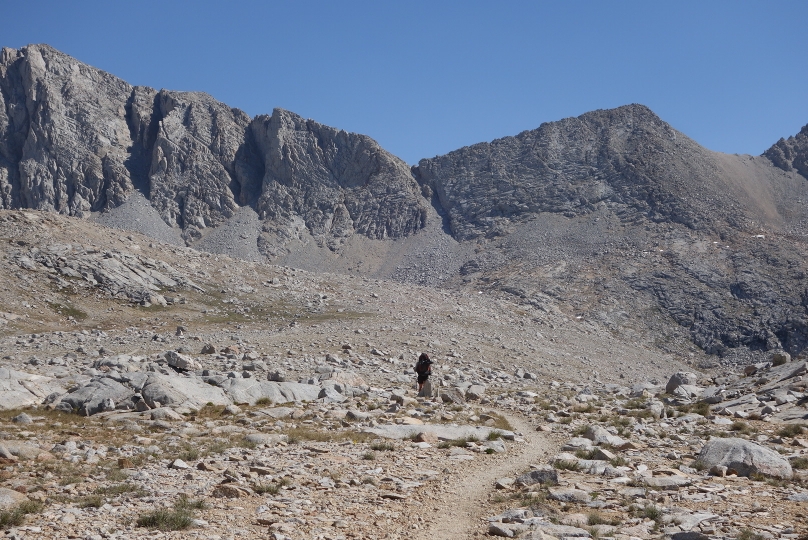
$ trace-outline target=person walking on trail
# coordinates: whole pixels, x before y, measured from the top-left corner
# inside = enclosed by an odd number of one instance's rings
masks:
[[[426,353],[421,353],[416,364],[415,369],[417,376],[418,390],[419,394],[431,373],[431,366],[433,363]]]

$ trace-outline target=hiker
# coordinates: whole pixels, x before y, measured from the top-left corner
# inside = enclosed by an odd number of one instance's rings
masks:
[[[416,364],[415,369],[417,375],[418,391],[420,394],[426,381],[431,373],[431,369],[432,361],[426,353],[421,353]]]

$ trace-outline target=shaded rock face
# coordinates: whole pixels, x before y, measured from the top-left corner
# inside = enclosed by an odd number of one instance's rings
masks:
[[[276,109],[271,116],[258,116],[250,127],[256,148],[260,152],[264,171],[261,193],[256,205],[260,216],[284,227],[298,215],[315,237],[328,237],[333,245],[356,232],[373,239],[397,238],[414,233],[426,224],[426,203],[406,164],[382,149],[378,144],[367,136],[349,133],[306,120],[288,111]]]
[[[292,225],[301,224],[321,243],[333,248],[354,232],[375,239],[408,236],[425,225],[426,204],[407,166],[369,138],[326,127],[282,110],[255,119],[202,93],[167,91],[135,86],[82,63],[46,45],[33,45],[17,50],[5,48],[0,55],[0,207],[55,211],[80,217],[121,205],[135,188],[143,193],[167,225],[181,229],[184,240],[189,244],[202,237],[204,228],[220,226],[243,205],[252,205],[268,223],[268,231],[286,230]]]
[[[790,171],[795,170],[808,179],[808,125],[805,125],[796,136],[792,136],[787,139],[782,138],[763,154],[771,160],[774,165],[786,171]]]

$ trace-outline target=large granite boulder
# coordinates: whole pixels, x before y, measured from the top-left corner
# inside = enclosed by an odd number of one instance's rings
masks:
[[[76,389],[62,397],[61,401],[56,405],[56,409],[68,412],[76,412],[81,415],[88,416],[101,412],[115,409],[122,402],[129,402],[134,393],[130,388],[108,377],[100,377],[92,380],[87,384]]]
[[[697,374],[690,372],[678,372],[672,375],[667,384],[665,390],[669,394],[674,394],[677,388],[683,385],[693,386],[697,385],[699,378]]]
[[[699,466],[708,469],[718,466],[722,466],[735,471],[741,476],[748,476],[753,473],[757,473],[777,478],[790,479],[793,473],[790,463],[776,452],[750,441],[738,438],[713,438],[705,444],[696,461]]]
[[[233,402],[225,393],[222,388],[210,385],[196,377],[170,376],[154,373],[150,373],[141,393],[144,400],[151,408],[162,406],[170,406],[179,412],[189,412],[199,409],[209,403],[216,405],[228,405]]]

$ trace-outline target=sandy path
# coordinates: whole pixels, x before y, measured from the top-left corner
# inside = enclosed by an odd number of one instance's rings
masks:
[[[524,472],[530,465],[542,463],[548,455],[556,450],[555,445],[547,436],[538,431],[523,417],[506,414],[501,411],[513,427],[514,431],[523,433],[526,443],[508,444],[508,451],[503,455],[498,455],[495,460],[481,459],[464,463],[461,468],[443,487],[438,506],[422,529],[413,532],[413,538],[424,540],[455,540],[473,537],[475,531],[481,531],[480,520],[490,515],[488,496],[494,489],[494,482],[499,478],[511,476]]]

